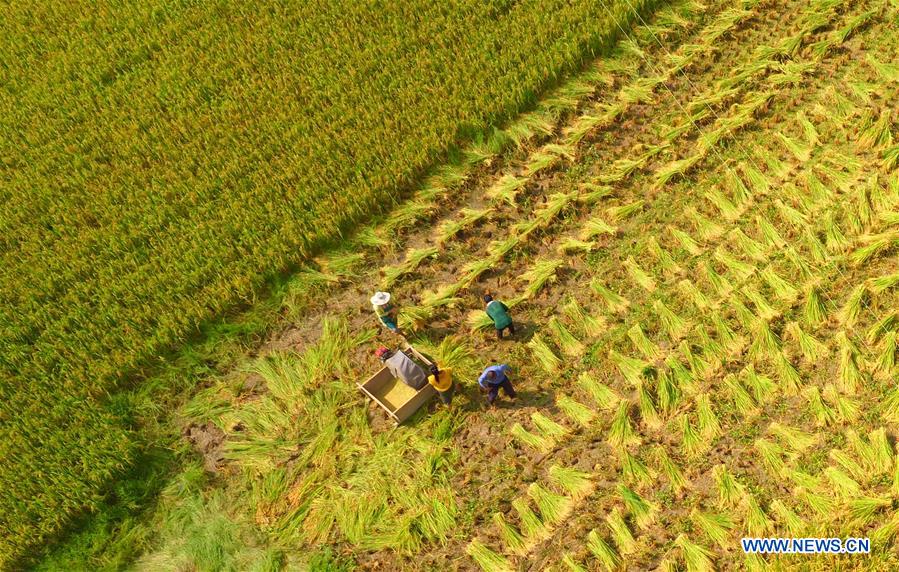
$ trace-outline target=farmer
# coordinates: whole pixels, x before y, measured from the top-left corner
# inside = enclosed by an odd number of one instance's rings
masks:
[[[514,337],[515,331],[513,322],[509,314],[509,308],[502,302],[498,300],[494,300],[490,294],[484,296],[484,301],[486,305],[485,311],[493,321],[496,329],[497,338],[502,340],[504,330],[508,329],[510,334]]]
[[[388,369],[394,378],[400,379],[403,383],[412,388],[418,390],[425,386],[427,382],[427,375],[424,369],[402,351],[392,351],[385,347],[380,347],[376,350],[375,354]]]
[[[399,328],[397,322],[397,317],[398,311],[396,307],[390,303],[390,293],[378,291],[374,294],[370,300],[376,315],[381,324],[394,333],[404,336],[403,332]]]
[[[478,382],[482,392],[487,391],[487,402],[492,408],[499,393],[501,387],[510,400],[516,398],[516,393],[509,379],[508,374],[510,367],[505,364],[500,364],[487,367],[480,376]]]
[[[443,404],[449,407],[453,396],[454,388],[450,369],[441,369],[435,364],[430,366],[430,375],[428,381],[438,393],[439,398]]]

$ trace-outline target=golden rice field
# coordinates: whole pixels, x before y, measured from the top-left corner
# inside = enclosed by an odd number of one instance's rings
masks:
[[[133,425],[134,410],[118,397],[119,389],[141,387],[167,366],[186,341],[207,338],[210,325],[235,308],[248,306],[265,290],[359,221],[391,208],[439,158],[471,166],[509,144],[509,135],[491,126],[532,104],[536,94],[611,45],[617,32],[596,1],[473,1],[384,3],[371,10],[357,2],[99,2],[79,7],[68,2],[27,0],[5,4],[0,26],[0,408],[0,563],[54,536],[76,516],[99,506],[114,480],[141,463],[146,437]],[[474,154],[459,155],[457,142],[474,139]],[[630,22],[630,6],[615,2],[614,13]],[[169,387],[191,386],[176,374]]]
[[[899,106],[899,6],[894,1],[772,0],[733,2],[683,0],[627,22],[601,5],[598,9],[621,33],[616,49],[541,96],[535,108],[503,126],[510,145],[493,152],[471,143],[459,153],[479,160],[438,168],[412,196],[314,259],[282,284],[264,341],[222,350],[199,386],[175,411],[140,414],[180,428],[191,448],[145,509],[107,528],[88,525],[43,555],[37,567],[157,570],[459,570],[470,571],[761,570],[893,570],[899,567],[899,372],[896,361],[899,302]],[[433,403],[397,429],[354,386],[379,367],[372,350],[397,340],[377,328],[367,298],[373,290],[387,288],[401,306],[400,321],[414,345],[453,371],[461,388],[450,410]],[[871,554],[761,556],[743,554],[741,537],[869,537]],[[510,363],[519,399],[487,410],[475,384],[482,367]],[[511,306],[519,331],[513,340],[496,341],[479,300],[488,291]]]

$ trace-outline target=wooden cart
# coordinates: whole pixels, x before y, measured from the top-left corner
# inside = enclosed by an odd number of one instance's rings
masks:
[[[385,366],[363,383],[356,383],[360,390],[386,411],[392,420],[398,425],[410,417],[423,405],[436,395],[436,391],[430,383],[426,383],[420,390],[416,390],[399,379],[394,377],[390,370]],[[410,358],[424,367],[426,373],[433,363],[412,347],[407,345],[402,351]]]

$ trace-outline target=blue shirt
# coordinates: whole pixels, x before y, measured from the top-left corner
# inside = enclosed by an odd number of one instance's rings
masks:
[[[507,364],[501,364],[488,367],[482,373],[478,380],[479,385],[484,388],[487,388],[491,385],[499,385],[508,379],[505,372],[512,370]],[[496,377],[492,380],[488,380],[488,374],[492,371],[496,373]]]

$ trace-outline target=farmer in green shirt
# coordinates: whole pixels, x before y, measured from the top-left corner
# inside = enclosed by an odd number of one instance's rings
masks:
[[[485,310],[488,315],[493,320],[498,339],[502,339],[504,330],[508,329],[510,334],[514,337],[515,333],[514,325],[509,313],[509,308],[502,302],[498,300],[494,300],[490,294],[484,296],[484,300],[486,304]]]

